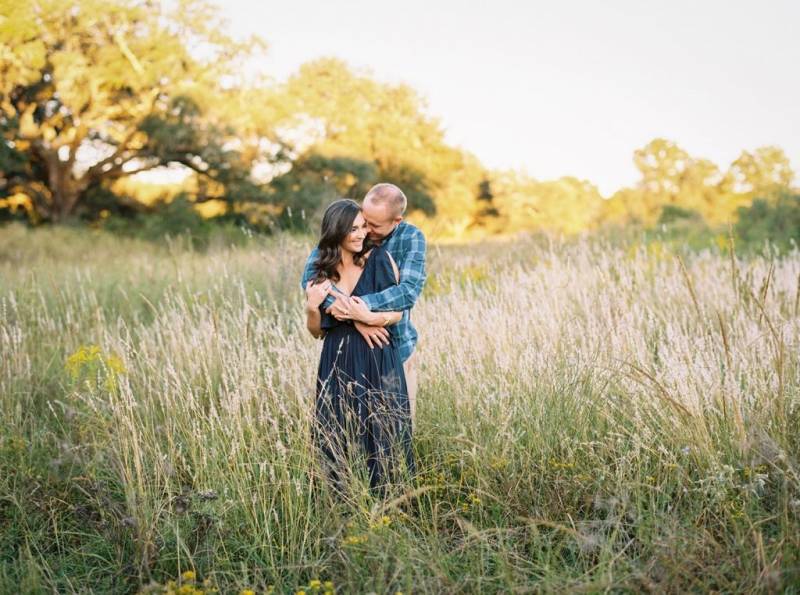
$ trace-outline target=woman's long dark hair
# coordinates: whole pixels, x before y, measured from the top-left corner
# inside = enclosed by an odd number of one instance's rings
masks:
[[[342,260],[341,244],[351,232],[353,224],[361,208],[353,199],[343,198],[330,203],[323,216],[321,228],[321,235],[318,246],[318,257],[314,265],[314,273],[313,282],[318,283],[323,280],[329,279],[335,282],[339,281],[339,274],[336,267]],[[371,247],[366,237],[362,250],[353,257],[354,263],[359,266],[363,265],[364,255]]]

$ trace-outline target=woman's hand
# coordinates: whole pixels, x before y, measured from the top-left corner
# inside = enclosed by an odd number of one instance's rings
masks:
[[[364,301],[359,296],[352,296],[350,299],[350,318],[367,324],[374,324],[373,315]]]
[[[375,324],[374,320],[374,315],[363,300],[356,296],[347,296],[343,294],[336,294],[334,302],[326,311],[340,321],[347,320],[359,321],[371,325]]]
[[[311,280],[306,284],[307,308],[312,309],[317,309],[331,291],[332,285],[331,280],[327,279],[315,285]]]

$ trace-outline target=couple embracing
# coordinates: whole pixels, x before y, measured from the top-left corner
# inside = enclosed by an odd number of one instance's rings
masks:
[[[330,204],[323,216],[319,243],[309,256],[302,276],[302,286],[306,293],[307,328],[312,335],[323,340],[316,385],[315,413],[312,428],[312,436],[327,476],[337,491],[345,494],[359,460],[365,460],[371,492],[385,496],[390,485],[401,482],[404,471],[413,477],[416,467],[411,442],[416,390],[416,373],[413,353],[417,342],[417,333],[411,322],[410,313],[425,284],[426,241],[420,229],[402,219],[408,204],[406,195],[394,184],[382,183],[370,188],[361,205],[350,199],[340,199]]]

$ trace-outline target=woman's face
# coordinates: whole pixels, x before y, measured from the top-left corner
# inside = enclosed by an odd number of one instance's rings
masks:
[[[363,215],[359,212],[354,220],[349,234],[346,236],[341,245],[342,249],[353,253],[357,253],[361,251],[363,247],[364,241],[367,235],[367,225]]]

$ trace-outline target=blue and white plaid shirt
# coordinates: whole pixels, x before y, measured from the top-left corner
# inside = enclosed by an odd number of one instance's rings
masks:
[[[380,292],[360,296],[371,311],[403,311],[402,319],[397,323],[389,327],[402,361],[405,362],[411,355],[417,343],[418,334],[410,319],[410,311],[422,291],[426,278],[425,262],[426,254],[426,241],[422,232],[412,224],[401,221],[391,233],[381,242],[397,263],[400,275],[399,283]],[[307,260],[300,285],[304,292],[308,282],[313,276],[314,270],[313,266],[319,252],[315,246]],[[323,303],[324,307],[329,307],[334,301],[334,297],[328,296]]]

